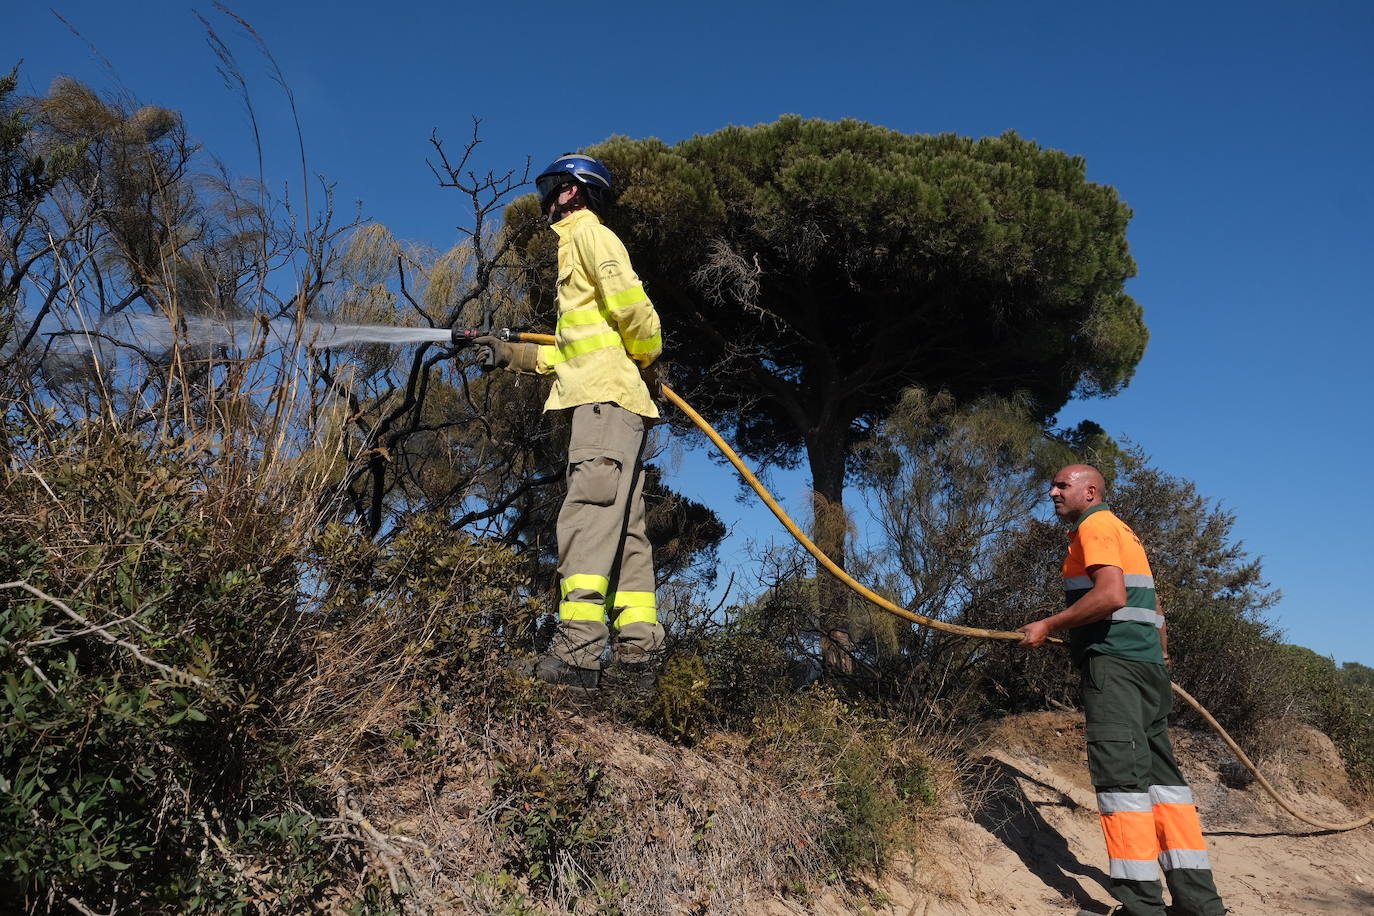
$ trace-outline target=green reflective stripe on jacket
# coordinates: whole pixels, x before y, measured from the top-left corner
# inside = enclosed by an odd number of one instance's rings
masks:
[[[565,598],[574,589],[580,589],[604,595],[609,587],[609,581],[608,577],[591,574],[573,574],[564,578],[561,583],[561,596]]]
[[[605,296],[605,302],[607,309],[613,311],[650,301],[641,284]]]
[[[656,608],[656,594],[652,592],[617,591],[611,603],[612,607],[641,607]]]
[[[652,607],[630,607],[621,612],[615,619],[614,626],[618,629],[633,623],[645,623],[652,624],[657,623],[656,609]]]
[[[557,319],[556,327],[559,332],[570,327],[601,325],[610,331],[610,327],[599,307],[593,307],[564,312]]]
[[[605,616],[604,604],[598,603],[575,601],[562,601],[559,606],[559,619],[567,621],[603,621]]]
[[[559,348],[560,362],[564,362],[589,353],[613,347],[619,349],[623,346],[620,336],[614,332],[607,332],[578,340],[567,342]]]
[[[623,339],[624,347],[631,356],[649,354],[655,354],[661,351],[662,345],[661,334],[645,339]]]
[[[539,350],[537,358],[537,369],[546,373],[554,371],[554,367],[566,361],[554,345],[539,345]]]

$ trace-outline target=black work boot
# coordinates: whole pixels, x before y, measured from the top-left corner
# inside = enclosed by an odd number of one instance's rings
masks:
[[[607,688],[625,696],[646,698],[652,694],[656,687],[658,665],[655,656],[659,653],[650,654],[636,647],[623,646],[616,649],[615,658],[611,665],[606,669],[604,683]]]
[[[1182,910],[1170,905],[1166,905],[1164,909],[1165,916],[1187,916],[1187,911]],[[1107,916],[1127,916],[1127,911],[1125,905],[1119,905],[1110,910]],[[1103,916],[1098,911],[1086,909],[1080,909],[1077,916]]]
[[[653,666],[648,663],[616,663],[605,671],[605,686],[622,694],[647,697],[653,692],[656,686],[657,675]]]
[[[575,667],[554,656],[543,656],[537,659],[528,659],[518,665],[516,670],[523,675],[535,678],[550,685],[567,687],[572,694],[589,696],[597,692],[600,673],[599,669]]]

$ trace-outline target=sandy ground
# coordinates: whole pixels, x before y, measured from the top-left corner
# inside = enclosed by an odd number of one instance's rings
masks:
[[[1087,772],[1081,716],[1056,711],[1003,719],[980,745],[984,771],[973,778],[985,801],[976,813],[953,811],[934,826],[917,861],[902,862],[872,886],[879,906],[859,909],[829,893],[804,902],[777,901],[768,908],[774,914],[873,912],[906,916],[965,916],[969,914],[1074,914],[1080,909],[1107,914],[1114,903],[1106,889],[1105,850]],[[1235,789],[1234,763],[1214,736],[1174,731],[1175,748],[1198,801],[1219,888],[1234,916],[1374,914],[1374,825],[1343,833],[1318,832],[1288,817],[1255,785]],[[1349,821],[1362,816],[1362,800],[1353,795],[1328,738],[1307,728],[1293,727],[1281,750],[1259,762],[1267,777],[1302,810],[1329,821]]]
[[[503,746],[511,773],[575,772],[588,761],[603,761],[627,841],[602,852],[610,883],[652,892],[628,895],[618,911],[626,916],[755,916],[995,916],[1108,914],[1114,902],[1107,891],[1106,854],[1088,774],[1081,713],[1044,711],[993,722],[960,764],[953,754],[941,779],[948,787],[916,850],[875,877],[826,886],[819,869],[811,887],[791,887],[778,863],[796,867],[824,812],[811,789],[781,784],[750,766],[739,735],[718,736],[713,747],[683,748],[608,721],[575,713],[560,716],[556,739],[542,750],[497,736],[490,752],[459,755],[445,765],[441,779],[356,779],[371,790],[359,802],[388,834],[402,837],[418,887],[432,887],[429,911],[442,914],[544,912],[540,895],[523,886],[505,887],[490,876],[508,850],[494,822],[495,748]],[[1374,914],[1374,825],[1342,833],[1314,830],[1290,817],[1247,777],[1215,735],[1174,730],[1174,746],[1199,806],[1219,888],[1233,916],[1323,916],[1327,914]],[[1328,822],[1355,821],[1374,805],[1352,792],[1336,751],[1326,736],[1297,724],[1275,729],[1277,750],[1258,760],[1267,777],[1300,810]],[[582,899],[575,911],[593,912]]]

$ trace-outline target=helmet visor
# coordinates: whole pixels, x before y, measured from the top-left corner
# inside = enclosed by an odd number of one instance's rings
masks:
[[[535,182],[541,205],[547,205],[550,198],[564,187],[575,184],[575,179],[566,172],[557,172],[540,176]]]

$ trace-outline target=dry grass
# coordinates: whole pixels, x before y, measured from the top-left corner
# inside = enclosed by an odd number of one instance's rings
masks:
[[[549,914],[583,912],[598,892],[620,912],[661,916],[691,912],[731,915],[753,912],[752,904],[790,883],[803,883],[832,869],[815,840],[828,818],[822,785],[802,787],[780,783],[758,772],[733,736],[718,736],[698,751],[676,747],[604,717],[555,709],[544,719],[513,728],[509,723],[489,723],[485,733],[467,733],[466,752],[443,764],[434,783],[411,778],[384,779],[374,756],[359,805],[387,832],[401,832],[419,843],[408,852],[411,869],[428,875],[427,895],[438,911],[481,912],[494,901],[489,875],[512,855],[515,840],[501,822],[502,813],[529,803],[527,797],[493,791],[498,757],[547,772],[576,771],[592,759],[604,768],[602,789],[587,816],[606,828],[591,858],[574,849],[557,851],[546,887],[538,887],[521,877],[503,895],[507,904],[521,899]]]

